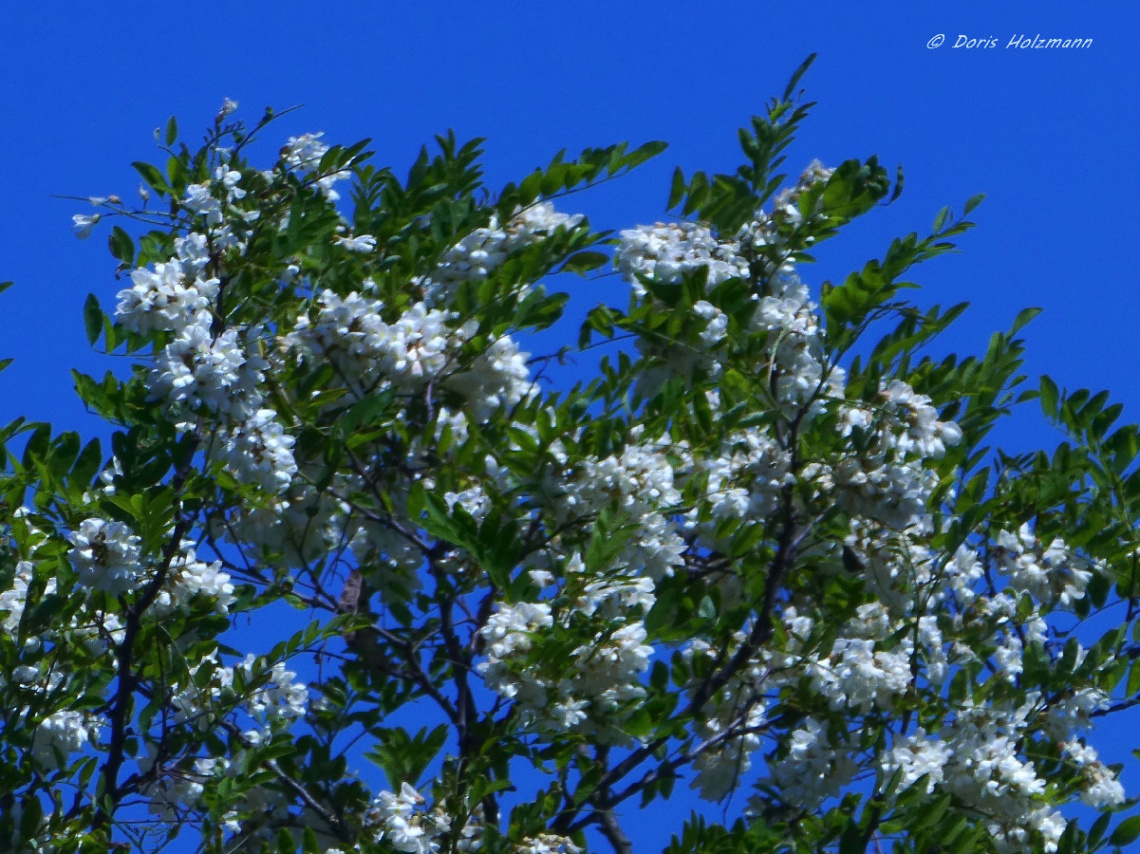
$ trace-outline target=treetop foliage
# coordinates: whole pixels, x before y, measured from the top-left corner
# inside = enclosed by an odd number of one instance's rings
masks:
[[[903,181],[873,158],[780,172],[810,107],[797,87],[811,59],[739,136],[744,161],[734,174],[674,173],[664,221],[611,234],[560,208],[577,192],[620,176],[665,150],[659,142],[567,153],[493,194],[481,184],[481,142],[440,135],[404,175],[373,164],[369,144],[329,145],[317,134],[290,138],[267,169],[250,162],[275,113],[247,127],[227,100],[197,148],[183,141],[174,118],[156,135],[164,162],[139,164],[141,204],[103,197],[73,220],[79,237],[105,231],[122,285],[111,311],[93,294],[83,308],[89,342],[128,367],[97,377],[75,372],[77,393],[113,430],[110,447],[22,418],[0,430],[0,695],[0,849],[45,852],[196,850],[204,852],[633,852],[638,820],[671,820],[685,788],[724,807],[723,820],[678,818],[669,852],[1078,852],[1121,849],[1140,837],[1140,817],[1112,817],[1134,804],[1093,744],[1094,721],[1138,703],[1138,433],[1106,393],[1070,392],[1022,376],[1024,312],[978,356],[933,358],[928,347],[967,307],[919,309],[906,299],[918,265],[953,249],[980,197],[938,214],[928,235],[908,234],[844,278],[811,285],[815,247],[900,194]],[[561,352],[531,356],[519,336],[558,324],[570,295],[541,284],[556,273],[621,276],[629,303],[597,305]],[[1064,438],[1056,450],[1011,456],[985,444],[996,421],[1035,397]],[[604,351],[597,373],[568,389],[545,381],[546,365],[593,347]]]

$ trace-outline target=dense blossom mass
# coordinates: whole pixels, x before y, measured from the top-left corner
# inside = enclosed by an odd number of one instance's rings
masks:
[[[1019,382],[1020,342],[999,334],[984,359],[933,361],[922,349],[954,316],[901,302],[899,276],[970,225],[945,215],[924,241],[912,235],[840,285],[816,285],[807,252],[886,196],[891,184],[876,161],[810,166],[782,192],[770,173],[804,113],[788,94],[741,136],[748,162],[736,175],[674,179],[673,220],[621,231],[606,244],[584,216],[560,212],[561,196],[637,165],[658,147],[594,149],[553,163],[492,199],[480,192],[476,147],[440,137],[441,155],[419,157],[405,182],[316,134],[290,137],[268,171],[250,167],[245,147],[273,118],[247,130],[226,101],[202,150],[175,149],[177,126],[167,127],[168,171],[144,166],[141,210],[108,196],[73,223],[80,238],[116,218],[169,223],[137,239],[114,225],[110,243],[127,276],[111,316],[88,300],[88,334],[133,359],[129,377],[77,378],[85,403],[116,427],[112,453],[34,427],[24,459],[5,470],[1,589],[0,849],[18,851],[156,850],[179,833],[203,851],[578,853],[588,849],[634,850],[621,818],[685,785],[739,817],[737,823],[677,822],[672,851],[1048,851],[1092,850],[1097,842],[1063,810],[1072,801],[1107,813],[1127,803],[1123,784],[1092,743],[1096,718],[1136,703],[1130,624],[1137,612],[1133,528],[1116,492],[1131,463],[1095,456],[1137,447],[1137,430],[1101,424],[1043,381],[1045,410],[1086,449],[992,463],[982,441]],[[548,378],[558,359],[526,335],[553,325],[567,299],[541,283],[556,272],[588,272],[611,260],[629,302],[596,307],[583,323],[579,359],[606,344],[595,381],[566,390]],[[1099,639],[1079,624],[1112,597],[1124,619]],[[1140,835],[1127,819],[1110,834],[1115,846]]]

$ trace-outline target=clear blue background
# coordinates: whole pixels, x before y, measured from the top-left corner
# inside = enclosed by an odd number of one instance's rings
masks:
[[[1026,304],[1046,309],[1027,331],[1030,376],[1049,372],[1063,387],[1110,387],[1133,419],[1140,415],[1140,387],[1136,378],[1138,135],[1140,8],[1130,0],[922,3],[507,3],[77,2],[71,0],[0,7],[0,123],[0,279],[17,282],[0,300],[0,356],[18,359],[0,378],[0,423],[22,414],[91,435],[101,430],[72,394],[70,367],[100,374],[109,364],[85,344],[80,307],[89,290],[113,306],[115,263],[103,249],[107,227],[81,243],[70,233],[70,215],[90,209],[52,194],[133,197],[138,180],[129,162],[156,157],[151,131],[175,113],[190,140],[211,120],[225,96],[240,101],[245,116],[255,120],[265,106],[306,105],[271,128],[266,158],[289,135],[322,129],[334,143],[372,137],[378,161],[403,171],[431,135],[454,127],[461,138],[486,135],[488,186],[519,178],[560,149],[664,138],[669,151],[625,180],[562,202],[590,215],[594,227],[620,229],[661,219],[672,168],[732,170],[738,161],[735,131],[775,93],[810,52],[820,57],[802,83],[818,106],[786,164],[794,172],[817,156],[827,164],[872,155],[906,168],[906,190],[898,203],[873,213],[824,248],[807,280],[835,279],[883,251],[892,237],[927,228],[938,209],[987,192],[960,253],[916,270],[922,304],[971,301],[973,308],[939,347],[975,353]],[[998,435],[1009,449],[1028,449],[1055,441],[1031,406]],[[1075,52],[1007,49],[1011,37],[1093,38],[1093,47]],[[619,281],[576,282],[576,311],[612,297]],[[638,826],[637,851],[659,849],[668,828]],[[991,49],[952,48],[959,36],[998,40]],[[1122,758],[1132,742],[1101,751]],[[927,41],[940,32],[947,42],[931,50]]]

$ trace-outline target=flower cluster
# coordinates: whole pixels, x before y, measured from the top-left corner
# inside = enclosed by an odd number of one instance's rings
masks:
[[[615,255],[615,267],[630,280],[635,298],[644,298],[648,293],[642,280],[648,279],[664,284],[679,284],[685,275],[691,275],[699,271],[706,275],[706,287],[711,288],[730,278],[744,278],[749,276],[749,263],[740,253],[739,243],[719,241],[706,226],[689,223],[658,223],[652,226],[622,231],[620,245]]]
[[[73,711],[61,711],[52,714],[36,725],[32,743],[32,755],[38,763],[48,769],[58,769],[68,762],[71,755],[79,751],[87,744],[96,738],[99,730],[98,724],[82,713]]]
[[[74,548],[73,559],[80,581],[90,587],[114,595],[124,593],[131,589],[142,573],[140,539],[124,523],[97,518],[88,518],[69,537]]]
[[[503,225],[493,214],[487,226],[474,229],[445,251],[434,270],[420,282],[426,302],[431,305],[447,302],[454,287],[460,282],[484,280],[513,253],[540,242],[560,229],[567,232],[579,227],[585,218],[581,215],[570,215],[558,212],[550,202],[541,202],[516,212],[514,216]]]
[[[429,812],[424,810],[425,798],[405,781],[398,794],[388,791],[381,792],[365,816],[366,825],[371,829],[377,842],[385,842],[396,851],[412,854],[433,854],[440,848],[439,837],[450,829],[450,818],[438,808]]]

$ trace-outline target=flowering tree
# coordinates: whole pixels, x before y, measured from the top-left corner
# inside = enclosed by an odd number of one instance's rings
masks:
[[[130,359],[130,370],[75,378],[82,400],[112,426],[111,449],[21,419],[8,426],[0,571],[0,850],[49,852],[159,851],[171,840],[204,852],[633,851],[628,818],[641,809],[661,816],[677,782],[733,812],[729,821],[678,820],[671,852],[1089,851],[1126,845],[1140,835],[1140,818],[1112,823],[1125,791],[1088,739],[1094,719],[1140,699],[1136,451],[1140,434],[1102,394],[1061,394],[1050,380],[1019,394],[1023,315],[978,358],[932,360],[923,350],[965,307],[920,311],[901,297],[910,268],[945,251],[970,224],[943,211],[929,237],[896,239],[881,259],[814,294],[798,273],[816,245],[900,190],[875,159],[809,167],[790,185],[776,169],[809,107],[795,91],[804,68],[740,137],[746,162],[733,175],[676,174],[668,205],[677,218],[608,238],[552,202],[639,165],[665,146],[593,148],[487,196],[480,184],[479,145],[441,136],[437,156],[422,152],[405,179],[369,164],[365,145],[329,146],[315,135],[290,139],[265,172],[246,159],[273,114],[247,129],[227,100],[198,151],[180,143],[173,119],[164,132],[165,169],[140,163],[142,206],[109,197],[74,222],[81,238],[115,218],[109,241],[125,283],[110,315],[91,296],[85,310],[90,341]],[[517,335],[555,324],[568,297],[537,284],[553,272],[589,273],[611,262],[629,286],[628,306],[599,305],[587,316],[578,348],[609,347],[596,377],[567,391],[542,381],[552,356],[529,357]],[[1009,457],[982,444],[1015,401],[1036,397],[1068,440],[1054,452]],[[1078,799],[1104,815],[1083,825],[1060,811]]]

